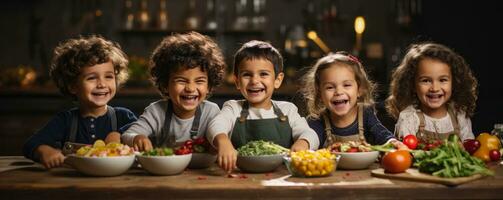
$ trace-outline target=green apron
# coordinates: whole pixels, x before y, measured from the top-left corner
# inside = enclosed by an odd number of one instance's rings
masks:
[[[289,124],[288,119],[276,105],[272,103],[274,111],[278,118],[264,119],[246,119],[249,114],[249,106],[247,101],[244,101],[242,107],[243,108],[240,115],[236,120],[231,136],[231,141],[236,149],[246,144],[251,141],[260,140],[270,141],[282,146],[286,148],[290,148],[293,144],[292,133],[292,129]]]
[[[363,106],[359,104],[358,105],[358,111],[357,115],[358,121],[358,133],[352,135],[346,136],[341,136],[333,134],[332,133],[331,120],[330,122],[329,115],[329,111],[325,112],[323,115],[324,122],[325,126],[325,129],[326,139],[323,146],[326,148],[327,147],[331,146],[333,143],[338,142],[359,141],[363,142],[361,143],[366,143],[365,136],[364,136],[363,115]]]
[[[418,131],[416,135],[420,142],[425,143],[430,143],[434,142],[438,140],[443,140],[447,138],[450,134],[456,134],[461,140],[460,135],[460,128],[457,120],[457,116],[453,111],[453,109],[449,106],[447,110],[451,120],[454,130],[450,132],[446,133],[438,133],[435,129],[435,132],[425,130],[425,117],[423,113],[419,108],[416,113],[417,113],[420,122]]]

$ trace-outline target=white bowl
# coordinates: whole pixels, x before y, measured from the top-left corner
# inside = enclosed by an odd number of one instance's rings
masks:
[[[238,155],[237,158],[237,167],[241,170],[245,172],[258,173],[270,172],[274,170],[278,167],[283,163],[283,158],[284,154],[276,154],[278,155],[274,155],[252,156],[244,156]]]
[[[379,151],[371,151],[369,152],[335,152],[335,154],[340,155],[341,155],[341,157],[337,166],[340,169],[364,169],[368,168],[371,164],[375,162],[378,157],[379,153]]]
[[[132,165],[134,161],[135,155],[125,156],[103,157],[90,157],[78,156],[74,154],[70,154],[65,160],[65,163],[71,166],[76,169],[80,172],[87,175],[96,176],[116,176],[122,174],[128,170]]]
[[[153,156],[137,155],[138,160],[143,169],[144,169],[150,173],[156,175],[174,175],[182,173],[186,168],[191,160],[192,154],[187,154],[183,155],[159,156]]]
[[[192,157],[190,162],[188,166],[188,168],[193,169],[200,169],[207,168],[215,162],[217,158],[217,155],[209,153],[192,153]]]

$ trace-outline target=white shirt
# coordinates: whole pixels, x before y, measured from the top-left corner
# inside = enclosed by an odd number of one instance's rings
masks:
[[[134,137],[141,133],[147,136],[161,131],[164,125],[167,104],[167,100],[160,100],[153,103],[146,107],[143,114],[124,132],[121,138],[124,144],[132,146],[133,144]],[[194,118],[182,119],[178,117],[173,113],[171,119],[169,131],[168,134],[175,134],[176,142],[182,142],[190,139],[190,132]],[[205,100],[199,105],[201,108],[201,116],[200,118],[198,136],[204,136],[206,133],[208,122],[218,114],[219,108],[217,104]]]
[[[305,118],[301,117],[298,112],[298,108],[292,103],[284,101],[272,101],[288,118],[289,124],[292,129],[292,136],[295,142],[299,139],[305,139],[309,144],[310,149],[314,150],[318,149],[319,143],[318,137],[315,131],[309,127]],[[215,118],[211,120],[208,126],[208,131],[207,138],[211,145],[215,137],[220,134],[227,134],[230,138],[237,118],[240,116],[242,109],[242,102],[245,100],[230,100],[225,102],[219,114]],[[274,112],[273,107],[266,109],[250,107],[247,119],[269,119],[278,117]]]
[[[398,133],[400,137],[402,137],[411,134],[415,135],[419,129],[420,120],[415,107],[411,105],[406,108],[400,112],[399,117],[397,123],[395,127],[395,133]],[[436,132],[440,134],[444,133],[448,133],[454,131],[454,128],[449,114],[439,119],[431,117],[423,113],[425,117],[425,130],[432,132]],[[468,139],[473,139],[474,137],[472,130],[471,119],[467,118],[464,112],[457,112],[457,118],[460,129],[460,137],[461,141]]]

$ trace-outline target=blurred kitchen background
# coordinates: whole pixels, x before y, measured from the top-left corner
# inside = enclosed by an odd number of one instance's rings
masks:
[[[393,130],[395,122],[386,115],[382,102],[387,96],[391,69],[395,68],[409,45],[414,42],[429,41],[439,42],[452,48],[464,57],[471,66],[479,82],[479,98],[475,115],[472,121],[475,134],[492,130],[494,124],[503,122],[503,88],[500,51],[502,38],[502,7],[495,1],[378,0],[131,0],[4,0],[0,4],[0,64],[0,155],[20,155],[23,142],[34,132],[45,124],[58,112],[72,107],[73,103],[60,95],[48,76],[48,69],[54,47],[60,42],[80,35],[99,34],[120,44],[130,59],[131,78],[112,100],[111,105],[128,107],[138,115],[142,114],[143,108],[160,97],[148,80],[147,72],[149,55],[163,37],[173,33],[194,30],[213,37],[223,50],[230,70],[233,54],[244,42],[254,39],[269,41],[280,50],[285,59],[286,80],[274,99],[293,101],[304,112],[303,98],[297,93],[299,75],[318,58],[330,51],[348,51],[359,57],[378,85],[378,116],[389,129]],[[239,99],[240,95],[229,78],[224,85],[216,90],[210,100],[220,104],[229,99]]]

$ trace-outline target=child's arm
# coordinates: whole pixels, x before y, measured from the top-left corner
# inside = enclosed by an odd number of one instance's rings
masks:
[[[214,146],[216,146],[218,151],[218,155],[217,160],[219,166],[227,172],[230,173],[232,170],[236,168],[237,152],[233,146],[230,140],[227,135],[227,134],[223,133],[222,134],[218,134],[215,138],[214,142]]]
[[[124,131],[121,137],[122,142],[132,147],[137,151],[142,151],[149,150],[153,148],[153,146],[151,142],[148,138],[149,135],[154,134],[161,131],[164,124],[165,112],[165,107],[167,103],[164,101],[158,101],[153,103],[147,107],[142,115],[136,121],[131,124],[125,125],[130,127]],[[124,127],[120,129],[126,129]]]
[[[309,142],[307,140],[303,139],[299,139],[292,145],[291,150],[291,151],[295,152],[304,150],[308,150],[309,148]]]
[[[458,123],[460,128],[460,132],[459,137],[460,135],[460,140],[463,141],[469,139],[473,139],[475,138],[472,130],[472,126],[471,119],[467,117],[466,116],[464,113],[459,113],[457,117],[458,119]]]
[[[48,169],[56,167],[62,166],[63,163],[65,158],[61,151],[52,147],[48,145],[40,145],[36,150],[36,154],[40,157],[40,161],[43,166]]]
[[[291,148],[292,151],[305,150],[309,149],[313,150],[317,150],[319,146],[320,142],[317,133],[311,128],[309,126],[305,118],[301,117],[296,106],[292,103],[288,102],[282,102],[282,104],[279,104],[280,109],[288,116],[289,123],[292,128],[292,136],[295,141]],[[307,142],[307,149],[306,147]]]

